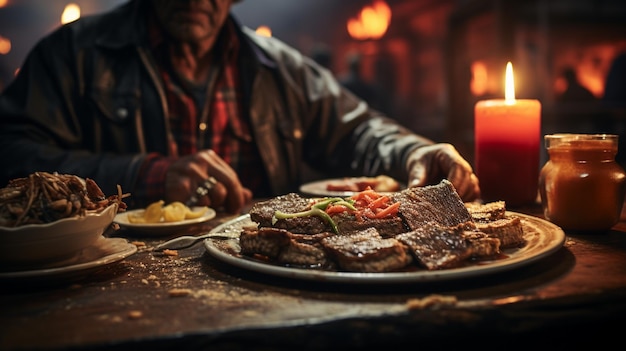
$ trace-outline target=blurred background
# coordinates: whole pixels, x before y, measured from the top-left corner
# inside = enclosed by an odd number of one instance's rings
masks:
[[[619,0],[488,0],[244,0],[232,8],[241,23],[263,34],[277,37],[327,66],[348,86],[376,107],[415,131],[435,140],[453,143],[468,160],[473,161],[473,106],[480,99],[504,97],[504,73],[507,61],[513,62],[517,98],[539,99],[542,104],[542,132],[611,132],[623,135],[626,106],[624,68],[612,67],[626,51],[626,2]],[[127,0],[0,0],[0,89],[9,84],[31,47],[42,37],[63,23],[117,6]],[[623,75],[614,79],[612,71]]]

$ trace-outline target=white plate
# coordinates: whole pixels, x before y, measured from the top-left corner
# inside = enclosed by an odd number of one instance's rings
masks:
[[[84,249],[74,257],[61,261],[34,268],[13,268],[3,267],[0,273],[0,279],[45,278],[53,278],[58,279],[64,277],[73,277],[86,274],[96,269],[99,269],[107,265],[120,261],[137,252],[137,247],[123,238],[110,238],[100,237],[93,245]]]
[[[503,251],[503,258],[490,261],[482,261],[478,264],[459,268],[437,270],[433,271],[423,270],[404,272],[367,273],[328,271],[300,268],[294,268],[271,264],[245,256],[240,255],[238,239],[229,240],[219,239],[205,239],[204,244],[209,254],[217,259],[232,265],[249,270],[282,277],[319,281],[347,283],[406,283],[442,281],[479,276],[499,272],[527,265],[554,253],[562,247],[565,241],[565,234],[561,228],[549,222],[536,217],[514,212],[507,212],[507,214],[519,216],[524,226],[524,235],[527,242],[524,247],[515,249],[507,249]],[[211,233],[232,235],[240,232],[244,226],[254,224],[247,213],[213,229]]]
[[[344,180],[344,178],[337,178],[335,179],[330,179],[315,181],[303,184],[299,187],[299,191],[305,195],[311,196],[332,197],[349,197],[359,192],[347,191],[335,191],[327,190],[328,183],[340,182]],[[389,194],[386,192],[377,192],[383,194]]]
[[[175,222],[143,223],[131,223],[128,219],[128,215],[139,213],[143,213],[144,209],[139,209],[123,212],[116,215],[113,221],[121,226],[147,235],[160,236],[172,234],[176,231],[182,231],[194,225],[208,221],[216,216],[216,212],[213,208],[208,208],[201,217]],[[203,207],[192,207],[191,210],[196,211]]]

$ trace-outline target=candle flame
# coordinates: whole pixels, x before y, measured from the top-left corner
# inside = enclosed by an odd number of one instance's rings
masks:
[[[511,62],[508,62],[506,67],[505,88],[505,100],[507,103],[511,103],[515,101],[515,97],[514,80],[512,64]]]

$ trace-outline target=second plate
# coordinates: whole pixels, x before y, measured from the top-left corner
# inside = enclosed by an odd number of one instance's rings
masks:
[[[212,219],[216,216],[216,212],[213,208],[208,208],[200,217],[176,222],[141,223],[133,223],[128,220],[128,216],[136,213],[140,213],[145,210],[140,209],[123,212],[116,215],[114,222],[119,224],[121,227],[129,229],[144,235],[157,236],[166,236],[178,231],[182,231],[190,227],[207,221]],[[191,209],[195,212],[203,207],[192,207]]]

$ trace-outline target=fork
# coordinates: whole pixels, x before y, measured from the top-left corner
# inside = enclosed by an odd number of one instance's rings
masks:
[[[237,236],[212,233],[208,233],[203,235],[195,236],[181,236],[170,240],[160,244],[153,248],[153,250],[158,252],[166,250],[178,250],[188,248],[203,240],[208,238],[217,239],[236,239]]]

